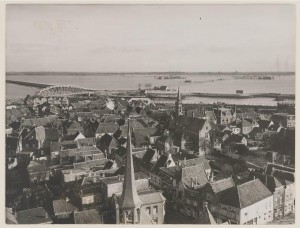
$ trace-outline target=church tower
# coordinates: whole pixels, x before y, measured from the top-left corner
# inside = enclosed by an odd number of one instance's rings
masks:
[[[134,172],[132,152],[131,137],[130,119],[128,119],[128,125],[127,144],[127,148],[125,166],[125,172],[123,188],[122,194],[121,198],[119,202],[119,209],[118,207],[120,218],[120,223],[125,224],[139,224],[141,220],[141,207],[142,203],[137,193],[135,182],[135,177]],[[117,224],[119,221],[117,217]]]
[[[175,107],[176,117],[184,115],[183,114],[182,103],[180,93],[179,87],[178,85],[178,90],[177,99],[175,103]]]

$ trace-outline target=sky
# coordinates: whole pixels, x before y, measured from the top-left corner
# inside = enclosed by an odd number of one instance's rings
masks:
[[[271,5],[8,5],[6,13],[6,71],[33,72],[37,71],[64,72],[154,72],[175,71],[198,72],[237,71],[295,71],[295,57],[296,13],[295,6],[286,4],[278,5]]]

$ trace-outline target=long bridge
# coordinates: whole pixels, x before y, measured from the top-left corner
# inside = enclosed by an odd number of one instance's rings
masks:
[[[47,97],[54,96],[64,96],[80,94],[87,94],[92,93],[97,91],[95,90],[89,89],[71,85],[53,85],[38,83],[20,81],[8,80],[6,80],[6,83],[16,84],[19,85],[31,87],[40,88],[40,90],[36,92],[36,95]]]
[[[61,86],[52,86],[44,88],[35,93],[37,94],[35,95],[45,96],[43,97],[58,96],[64,96],[82,94],[88,94],[96,92],[96,90],[89,89],[83,88],[76,86],[67,85],[63,85]]]

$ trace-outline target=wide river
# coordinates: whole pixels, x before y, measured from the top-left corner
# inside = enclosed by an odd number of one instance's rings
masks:
[[[172,90],[176,90],[179,84],[182,93],[189,93],[193,92],[206,93],[228,93],[232,94],[236,93],[236,90],[242,90],[246,93],[270,93],[295,94],[295,76],[274,76],[274,80],[235,79],[233,76],[228,75],[224,76],[220,75],[180,75],[182,79],[154,79],[158,74],[149,75],[141,74],[142,75],[133,74],[119,75],[121,74],[106,75],[100,74],[102,75],[78,75],[74,76],[70,75],[11,75],[7,76],[7,80],[13,80],[48,84],[55,85],[73,85],[91,89],[104,90],[134,90],[140,88],[145,88],[146,84],[151,84],[152,87],[157,86],[168,86],[172,92]],[[266,104],[275,105],[276,102],[271,98],[237,99],[207,98],[189,97],[184,102],[202,102],[206,103],[219,102],[223,102],[241,104]],[[20,98],[24,97],[28,94],[32,95],[39,89],[6,83],[6,96],[13,98]],[[192,82],[184,82],[189,79]]]

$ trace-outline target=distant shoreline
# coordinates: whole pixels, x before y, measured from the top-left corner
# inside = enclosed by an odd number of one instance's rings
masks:
[[[226,76],[226,75],[230,76],[235,75],[275,75],[282,76],[295,75],[295,72],[6,72],[7,77],[8,76],[13,75],[13,76],[22,75],[26,75],[30,76],[34,75],[45,76],[62,75],[69,76],[67,75],[78,76],[86,75],[91,76],[98,76],[117,75],[148,75],[152,76],[159,75],[183,75],[181,74],[188,75],[221,75]]]

